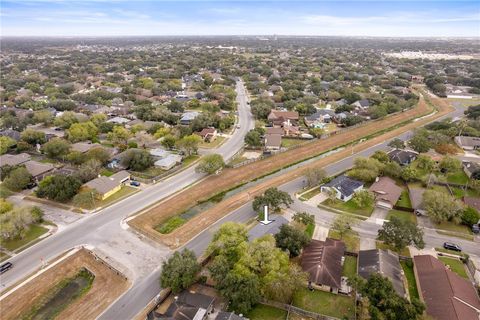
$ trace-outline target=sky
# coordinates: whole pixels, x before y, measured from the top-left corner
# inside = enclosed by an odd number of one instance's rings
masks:
[[[0,0],[0,36],[119,36],[142,35],[308,35],[328,36],[435,37],[480,37],[480,0],[464,1],[331,1],[199,1],[123,0]]]

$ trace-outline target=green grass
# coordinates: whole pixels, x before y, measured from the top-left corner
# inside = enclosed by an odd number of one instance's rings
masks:
[[[182,162],[182,167],[186,167],[190,165],[194,162],[200,158],[200,156],[198,155],[190,155],[192,156],[185,157]]]
[[[103,200],[95,200],[92,204],[88,205],[85,205],[81,208],[89,210],[101,207],[103,208],[112,204],[139,191],[139,189],[125,185],[123,185],[120,190]]]
[[[437,247],[434,249],[438,252],[442,253],[446,253],[452,255],[465,257],[468,256],[466,253],[464,253],[452,250],[446,249],[442,247]]]
[[[246,315],[248,319],[255,320],[275,320],[286,319],[287,313],[286,311],[276,308],[269,306],[267,306],[262,304],[258,304]]]
[[[167,234],[171,232],[180,226],[184,224],[187,220],[183,218],[176,216],[169,218],[168,220],[154,228],[158,231],[163,234]]]
[[[417,221],[416,215],[412,212],[408,212],[396,210],[393,210],[389,211],[386,217],[387,220],[389,220],[393,217],[396,217],[403,221],[410,221],[414,223],[418,222]]]
[[[408,208],[412,208],[412,205],[409,196],[408,190],[403,190],[399,199],[397,203],[395,204],[398,206]]]
[[[401,261],[400,262],[400,263],[404,271],[405,276],[408,284],[408,292],[409,290],[410,299],[414,298],[419,299],[419,295],[414,272],[413,266],[413,262]]]
[[[378,241],[376,241],[376,248],[379,249],[387,249],[397,253],[400,255],[410,257],[410,253],[408,248],[406,247],[401,250],[397,250],[394,246],[388,245],[382,242]]]
[[[435,224],[435,228],[441,230],[451,232],[460,233],[470,235],[472,235],[472,232],[470,228],[462,224],[457,224],[453,222],[449,221],[448,221],[437,224]]]
[[[0,241],[0,245],[6,249],[10,251],[14,251],[19,248],[26,245],[31,242],[35,240],[47,232],[48,232],[48,229],[43,227],[40,225],[31,225],[29,229],[26,233],[24,237],[25,238],[21,238],[9,240],[5,240],[1,239]]]
[[[4,186],[0,184],[0,198],[7,198],[12,195],[13,195],[13,192],[9,190],[9,189]]]
[[[320,187],[317,187],[313,189],[303,194],[302,194],[300,199],[304,201],[307,200],[308,200],[317,195],[321,193],[321,191]]]
[[[354,299],[355,298],[341,295],[336,295],[331,293],[318,290],[311,291],[306,288],[302,288],[295,293],[294,295],[292,304],[297,307],[310,311],[325,315],[342,319],[346,318],[349,319],[354,319],[355,308]]]
[[[468,183],[469,179],[467,175],[466,175],[464,171],[457,171],[459,172],[451,173],[447,174],[447,176],[446,178],[449,183],[461,184],[465,185],[464,184]]]
[[[281,146],[285,148],[290,148],[297,145],[305,143],[305,140],[299,139],[286,138],[282,138]]]
[[[215,140],[211,142],[206,142],[204,141],[199,144],[199,147],[202,148],[208,148],[206,149],[216,148],[221,144],[222,144],[225,139],[225,137],[217,136]]]
[[[340,239],[340,235],[339,235],[338,231],[331,229],[329,231],[328,237],[334,239],[341,240],[345,243],[347,251],[356,252],[360,251],[359,250],[360,245],[360,241],[356,234],[353,232],[348,233],[344,235],[342,239]]]
[[[351,213],[360,215],[368,217],[370,217],[372,213],[374,208],[374,204],[373,203],[369,206],[365,208],[362,208],[357,205],[353,200],[353,199],[346,202],[341,201],[337,199],[333,200],[332,199],[328,199],[323,202],[323,204],[333,208]]]
[[[469,279],[467,274],[465,268],[464,264],[459,260],[454,258],[444,257],[439,257],[438,259],[442,261],[444,264],[449,266],[451,271],[452,271],[459,275],[459,276],[468,280]]]
[[[312,238],[314,233],[315,228],[315,224],[314,224],[311,223],[306,226],[305,233],[310,237],[308,238]]]
[[[247,160],[249,160],[245,157],[241,156],[237,156],[228,163],[231,166],[233,166],[241,163]]]
[[[345,260],[344,262],[342,275],[347,277],[350,278],[354,277],[357,273],[357,258],[353,256],[345,256]]]
[[[103,168],[100,172],[101,175],[109,177],[113,175],[113,172],[105,168]]]
[[[6,253],[2,251],[0,251],[0,262],[1,262],[10,258],[10,257],[11,256]]]

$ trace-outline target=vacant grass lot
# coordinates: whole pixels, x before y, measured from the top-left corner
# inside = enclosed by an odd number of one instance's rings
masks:
[[[353,200],[350,200],[346,202],[341,201],[337,199],[333,200],[332,199],[328,199],[323,202],[323,204],[333,208],[355,214],[361,215],[369,218],[372,213],[374,208],[374,204],[371,205],[365,208],[362,208],[357,205]]]
[[[400,262],[400,263],[404,271],[406,279],[407,279],[409,295],[412,300],[414,298],[419,299],[419,295],[414,272],[413,266],[413,262],[401,261]]]
[[[449,266],[450,270],[456,273],[457,274],[461,277],[467,279],[469,279],[465,269],[464,263],[459,260],[454,258],[444,257],[439,257],[438,259],[442,261],[446,266]]]
[[[267,306],[262,304],[258,304],[246,315],[248,319],[255,320],[275,320],[286,319],[287,313],[286,311],[269,306]]]
[[[341,295],[337,295],[327,292],[317,290],[311,291],[307,287],[297,291],[294,295],[292,304],[297,307],[310,311],[325,315],[342,319],[354,319],[354,312],[355,308],[354,299],[355,298]]]
[[[418,222],[417,221],[417,218],[415,214],[412,212],[408,212],[396,210],[392,210],[388,212],[386,219],[389,220],[393,217],[396,217],[403,221],[410,221],[414,223]]]
[[[6,249],[10,251],[14,251],[23,246],[35,240],[47,232],[48,232],[48,229],[40,225],[31,225],[29,229],[23,238],[14,239],[6,241],[2,239],[1,241],[0,239],[0,245]]]

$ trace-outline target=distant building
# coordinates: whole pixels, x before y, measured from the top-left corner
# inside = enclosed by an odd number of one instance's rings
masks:
[[[400,149],[394,149],[388,153],[390,160],[396,162],[402,166],[404,166],[408,165],[417,159],[418,153],[413,151]]]
[[[181,156],[177,154],[168,154],[168,155],[154,162],[154,165],[164,170],[169,170],[171,169],[176,165],[182,162],[182,156]]]
[[[423,83],[424,81],[424,77],[419,75],[412,75],[411,77],[411,81],[415,83]]]
[[[369,100],[365,99],[361,99],[363,100],[358,100],[351,104],[355,107],[362,110],[367,109],[370,107],[370,103]]]
[[[192,112],[187,112],[183,113],[181,118],[180,120],[180,124],[185,125],[189,125],[194,119],[200,115],[200,113],[195,111],[190,111]]]
[[[466,175],[470,178],[471,178],[472,174],[473,174],[478,171],[480,171],[480,164],[475,162],[469,161],[463,161],[462,163],[463,169]]]
[[[116,173],[109,177],[101,176],[90,181],[86,183],[81,187],[84,189],[96,190],[96,195],[99,200],[103,200],[107,198],[120,190],[122,186],[130,177],[130,173],[124,170]]]
[[[216,139],[217,135],[217,131],[215,128],[211,127],[207,128],[204,128],[199,132],[195,134],[199,135],[204,141],[208,142],[212,142]]]
[[[269,115],[268,116],[268,121],[274,125],[281,126],[283,126],[283,123],[287,122],[289,119],[292,124],[292,125],[296,124],[299,118],[299,116],[298,112],[290,111],[283,111],[272,109]]]
[[[328,193],[333,192],[336,196],[336,198],[344,202],[351,200],[354,194],[359,191],[363,189],[363,182],[356,180],[344,175],[342,175],[335,178],[329,182],[321,186],[321,192],[326,192]]]
[[[72,151],[76,151],[81,153],[85,153],[94,148],[100,147],[102,146],[98,143],[84,142],[78,142],[71,145],[71,149]]]
[[[161,314],[156,311],[153,311],[147,315],[147,319],[152,320],[168,319],[169,320],[203,320],[208,318],[213,309],[215,298],[210,296],[195,292],[184,291],[175,297],[173,301],[165,312]]]
[[[464,136],[455,136],[454,140],[458,146],[465,150],[471,151],[472,150],[476,150],[480,148],[480,138],[476,137]]]

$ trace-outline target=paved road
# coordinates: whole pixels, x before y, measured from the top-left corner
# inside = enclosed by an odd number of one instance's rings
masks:
[[[8,260],[14,264],[14,268],[0,277],[0,287],[7,287],[29,274],[41,266],[41,259],[48,261],[66,250],[78,245],[87,244],[99,247],[115,239],[129,237],[131,244],[135,242],[139,237],[121,227],[121,223],[125,218],[202,179],[206,175],[195,172],[195,165],[175,175],[94,214],[79,220],[69,225],[59,232],[49,237]],[[145,271],[139,273],[135,270],[130,270],[134,283],[131,289],[121,299],[131,302],[122,308],[124,304],[121,300],[106,312],[104,319],[130,319],[158,292],[144,291],[143,283],[159,283],[156,279],[152,282],[150,277],[144,277]],[[241,127],[235,130],[231,138],[221,145],[217,150],[226,160],[231,158],[243,145],[244,137],[248,131],[254,127],[254,120],[250,112],[250,108],[247,103],[246,91],[242,82],[238,81],[236,86],[238,107],[238,123]],[[156,248],[160,257],[165,257],[171,252],[167,248],[154,244],[146,243],[145,246]],[[140,292],[142,297],[138,301],[136,292]],[[132,252],[125,252],[124,254],[131,256]],[[152,276],[151,269],[148,274]]]

